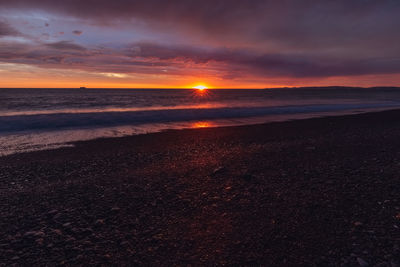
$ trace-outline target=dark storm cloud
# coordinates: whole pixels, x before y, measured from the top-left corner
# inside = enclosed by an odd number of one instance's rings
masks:
[[[5,36],[16,36],[20,34],[18,31],[5,22],[1,21],[0,22],[0,37]]]

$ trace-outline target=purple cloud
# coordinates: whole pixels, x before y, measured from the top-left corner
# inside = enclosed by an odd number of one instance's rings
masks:
[[[5,36],[16,36],[20,34],[17,30],[12,27],[7,23],[2,21],[0,21],[0,37]]]
[[[85,51],[86,49],[85,47],[78,45],[70,41],[58,41],[60,42],[50,43],[49,43],[45,45],[51,48],[62,50],[72,50]]]
[[[277,77],[314,78],[338,76],[353,76],[371,74],[385,74],[400,73],[399,55],[400,37],[397,33],[400,23],[398,16],[400,12],[400,2],[392,0],[373,1],[357,0],[322,1],[316,0],[284,0],[280,1],[264,0],[205,0],[201,1],[173,0],[116,0],[112,1],[100,0],[89,0],[85,1],[69,0],[58,2],[47,0],[0,0],[0,6],[21,12],[32,9],[63,16],[76,23],[82,21],[82,30],[73,30],[78,24],[61,29],[80,36],[85,30],[85,35],[78,40],[86,45],[67,41],[51,40],[53,43],[32,45],[26,50],[16,51],[18,61],[36,62],[33,64],[49,64],[51,57],[53,62],[51,67],[74,68],[96,71],[110,70],[129,73],[161,73],[163,69],[170,68],[165,74],[184,74],[193,69],[207,69],[219,77],[236,77],[240,74],[262,77]],[[136,42],[147,38],[138,38],[135,32],[137,25],[147,27],[145,32],[152,41],[129,45],[126,40]],[[2,23],[0,27],[0,36],[15,34],[8,24]],[[113,36],[114,30],[124,31],[125,44]],[[87,27],[96,27],[108,37],[93,37],[93,31]],[[6,57],[4,53],[0,55],[0,61],[17,60],[15,57]],[[185,46],[178,40],[186,40]]]
[[[55,68],[64,68],[84,70],[96,72],[108,72],[174,75],[182,75],[206,68],[211,69],[214,76],[224,79],[247,76],[273,77],[312,78],[324,77],[393,73],[400,73],[400,60],[388,60],[377,58],[365,60],[322,58],[310,55],[260,54],[247,50],[239,50],[222,48],[218,49],[210,49],[191,47],[175,47],[146,43],[136,44],[123,49],[111,49],[85,48],[68,40],[40,45],[21,45],[11,43],[0,46],[0,61],[12,63],[23,63]],[[168,68],[168,72],[163,71]]]

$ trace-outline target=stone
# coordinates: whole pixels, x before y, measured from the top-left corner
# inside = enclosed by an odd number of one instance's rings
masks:
[[[120,208],[118,207],[113,207],[111,210],[111,212],[119,212],[120,210]]]
[[[54,210],[56,209],[50,211],[46,214],[50,215],[54,215],[59,212],[57,211],[59,210]]]
[[[52,232],[58,235],[62,235],[62,231],[58,229],[53,229]]]
[[[104,225],[104,220],[102,219],[98,219],[97,221],[96,219],[95,225],[98,226]]]
[[[248,181],[253,180],[255,177],[251,174],[243,174],[242,176],[241,174],[241,179]]]
[[[218,167],[215,169],[214,170],[212,173],[214,175],[220,174],[226,171],[226,168],[222,166]]]
[[[358,263],[361,267],[365,267],[369,266],[368,262],[367,262],[363,259],[359,257],[357,257],[357,261]]]
[[[65,222],[62,226],[66,228],[70,227],[71,225],[71,223],[69,222],[66,223]]]
[[[44,232],[40,231],[29,231],[25,233],[24,236],[25,237],[43,237],[45,236]]]

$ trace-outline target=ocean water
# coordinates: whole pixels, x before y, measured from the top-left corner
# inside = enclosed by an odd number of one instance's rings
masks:
[[[400,90],[395,88],[372,88],[368,89],[350,88],[284,88],[286,89],[244,90],[206,90],[201,92],[196,90],[138,89],[131,90],[101,89],[0,89],[0,155],[55,148],[74,145],[70,142],[106,137],[116,137],[154,132],[170,129],[212,127],[249,124],[288,120],[340,114],[361,113],[376,110],[400,108]]]

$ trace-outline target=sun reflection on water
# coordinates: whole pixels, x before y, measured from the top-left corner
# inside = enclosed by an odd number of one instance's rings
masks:
[[[204,121],[198,121],[200,122],[196,122],[192,124],[192,128],[205,128],[212,127],[212,123]]]

